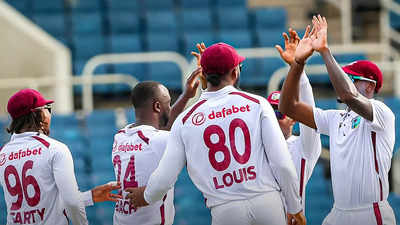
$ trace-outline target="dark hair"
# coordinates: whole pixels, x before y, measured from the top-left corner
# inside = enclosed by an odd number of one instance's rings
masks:
[[[212,86],[216,86],[220,85],[221,81],[223,75],[217,74],[210,74],[206,76],[207,83],[208,81]]]
[[[43,120],[40,111],[35,111],[12,120],[10,126],[5,130],[9,133],[21,133],[21,130],[25,128],[33,128],[34,131],[38,131],[38,133],[41,129],[41,123]]]
[[[134,87],[131,92],[131,102],[134,108],[140,108],[146,105],[148,101],[153,99],[157,97],[159,89],[158,89],[161,84],[159,82],[151,81],[143,81],[145,82],[141,82]]]

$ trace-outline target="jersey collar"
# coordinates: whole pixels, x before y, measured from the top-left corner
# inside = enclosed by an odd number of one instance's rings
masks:
[[[130,134],[135,133],[139,130],[158,130],[154,127],[149,125],[143,125],[132,127],[131,128],[129,127],[133,124],[129,124],[129,125],[124,128],[126,128],[126,132]]]
[[[41,133],[35,132],[25,132],[23,133],[18,133],[20,134],[13,133],[11,137],[11,141],[12,141],[16,139],[28,137],[31,136],[36,136]]]
[[[238,90],[231,85],[229,85],[217,91],[209,92],[211,91],[206,91],[201,94],[200,99],[207,99],[219,96],[225,95],[231,92],[236,91]]]

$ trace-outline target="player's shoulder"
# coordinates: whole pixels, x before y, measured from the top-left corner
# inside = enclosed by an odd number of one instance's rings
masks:
[[[152,131],[153,135],[152,136],[154,140],[159,140],[163,141],[167,139],[168,139],[169,135],[170,135],[170,131],[164,130],[160,130],[156,129]]]
[[[38,135],[35,135],[31,138],[39,142],[46,148],[50,150],[50,152],[70,152],[70,151],[67,145],[51,137],[42,134]]]
[[[379,107],[380,109],[381,110],[388,113],[389,114],[394,117],[395,116],[393,112],[390,108],[390,107],[386,105],[383,101],[380,101],[376,99],[370,99],[370,101],[374,106],[375,107]]]
[[[200,99],[195,102],[195,103],[188,107],[181,113],[178,116],[174,122],[172,127],[175,127],[184,125],[187,120],[193,115],[195,115],[197,110],[199,110],[199,108],[207,102],[207,99],[204,99],[200,98]]]
[[[344,109],[325,109],[317,107],[314,107],[313,109],[314,113],[321,114],[327,114],[330,118],[334,118],[335,116],[340,117],[346,115],[346,110]]]
[[[251,103],[257,104],[261,104],[267,102],[266,99],[261,96],[244,91],[240,90],[237,90],[230,92],[229,95],[236,96],[240,99],[244,100],[242,101],[247,101]]]
[[[126,136],[128,127],[130,125],[125,126],[125,127],[120,129],[114,134],[114,138],[115,140],[123,137]]]

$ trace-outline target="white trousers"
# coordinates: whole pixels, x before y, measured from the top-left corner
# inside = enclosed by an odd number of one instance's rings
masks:
[[[211,208],[212,221],[212,225],[286,225],[286,216],[282,202],[281,196],[279,192],[269,192],[264,194],[259,195],[250,199],[233,201],[220,205]]]
[[[387,201],[380,201],[382,202],[374,203],[369,206],[357,209],[341,209],[334,207],[324,220],[322,225],[396,225],[396,222],[393,210]]]

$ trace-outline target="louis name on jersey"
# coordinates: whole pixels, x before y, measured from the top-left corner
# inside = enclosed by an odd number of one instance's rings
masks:
[[[255,166],[251,165],[246,167],[240,168],[232,172],[228,172],[220,176],[214,176],[213,181],[215,189],[219,189],[232,186],[235,183],[240,183],[245,182],[256,179],[256,175]],[[228,108],[223,107],[220,111],[216,111],[212,110],[208,117],[211,120],[215,119],[224,118],[234,114],[249,112],[251,111],[250,107],[247,103],[246,105],[242,105],[238,106],[233,105]]]

